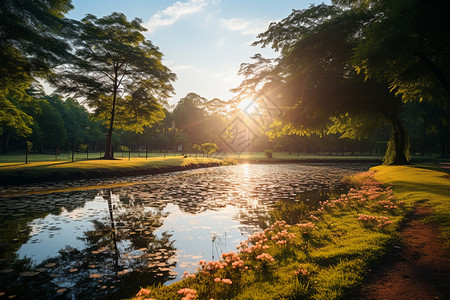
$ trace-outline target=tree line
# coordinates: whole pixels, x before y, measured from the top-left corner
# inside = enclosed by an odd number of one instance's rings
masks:
[[[258,35],[254,45],[272,48],[280,54],[275,60],[256,54],[252,63],[243,63],[238,73],[246,78],[234,90],[236,97],[230,101],[206,98],[190,92],[171,109],[167,102],[174,92],[172,84],[177,76],[164,65],[162,51],[142,35],[146,31],[139,17],[129,21],[124,14],[116,12],[101,18],[89,14],[79,22],[64,16],[73,7],[70,0],[5,0],[0,3],[0,130],[2,151],[24,149],[27,141],[32,143],[35,151],[57,151],[88,143],[93,149],[103,148],[104,158],[111,159],[120,145],[130,146],[134,149],[191,150],[202,144],[215,143],[220,151],[232,151],[224,136],[239,110],[238,103],[245,99],[258,99],[262,95],[269,98],[283,113],[271,120],[270,127],[262,129],[255,125],[247,125],[246,131],[256,132],[257,137],[244,150],[259,151],[270,149],[277,151],[320,153],[385,152],[385,163],[403,164],[409,162],[410,152],[423,154],[438,151],[445,156],[450,151],[449,98],[449,41],[444,32],[447,22],[445,0],[403,0],[336,0],[329,4],[311,5],[308,9],[296,10],[280,22],[272,23],[266,31]],[[55,89],[53,96],[45,95],[37,80],[47,80]]]

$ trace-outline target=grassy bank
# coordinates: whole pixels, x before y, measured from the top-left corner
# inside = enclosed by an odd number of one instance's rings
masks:
[[[101,177],[113,177],[137,175],[154,174],[172,171],[178,171],[200,167],[215,166],[226,164],[227,162],[223,160],[214,158],[192,157],[185,158],[178,156],[176,157],[154,157],[146,159],[144,158],[132,158],[129,162],[128,159],[104,160],[100,159],[79,161],[74,162],[66,161],[41,162],[21,163],[0,163],[0,181],[2,185],[11,184],[23,184],[43,181],[98,178]]]
[[[450,176],[448,173],[439,171],[435,165],[429,165],[395,166],[378,166],[371,169],[375,171],[375,179],[384,183],[393,183],[395,194],[397,198],[404,201],[409,208],[417,205],[428,206],[433,210],[428,220],[437,224],[440,228],[443,237],[446,241],[446,246],[450,248]]]
[[[168,286],[148,287],[139,291],[135,298],[174,299],[266,299],[339,299],[350,297],[353,289],[360,285],[369,268],[387,253],[390,246],[399,243],[397,233],[402,220],[417,203],[432,206],[435,211],[432,219],[439,222],[444,233],[448,237],[450,188],[447,174],[412,166],[404,167],[391,167],[381,166],[375,168],[370,172],[358,175],[348,179],[355,186],[345,195],[336,195],[322,204],[319,209],[313,210],[300,203],[282,204],[277,210],[277,216],[289,216],[288,220],[294,220],[291,225],[279,220],[262,232],[254,234],[241,244],[237,252],[224,254],[219,262],[200,261],[197,274],[185,274],[185,280]]]

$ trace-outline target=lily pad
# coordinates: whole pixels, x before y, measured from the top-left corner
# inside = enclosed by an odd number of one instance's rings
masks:
[[[26,271],[19,274],[21,275],[19,276],[24,277],[32,277],[36,276],[40,274],[40,272],[34,271]]]
[[[4,270],[0,270],[0,274],[1,273],[5,274],[14,272],[14,269],[2,269]]]

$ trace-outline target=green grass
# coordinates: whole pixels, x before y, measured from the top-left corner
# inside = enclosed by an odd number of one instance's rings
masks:
[[[397,197],[401,200],[405,201],[408,206],[412,207],[420,204],[431,208],[432,212],[428,220],[437,224],[440,228],[442,236],[445,239],[447,247],[450,247],[450,177],[447,172],[439,171],[435,164],[429,164],[425,165],[397,166],[378,166],[371,169],[375,171],[375,179],[381,182],[394,184],[394,190]]]
[[[56,158],[54,154],[47,154],[35,153],[31,152],[28,157],[28,162],[58,161],[72,161],[72,153],[62,152]],[[7,154],[0,154],[0,163],[25,162],[25,153],[9,153]],[[74,160],[77,161],[89,159],[94,159],[101,158],[104,154],[104,152],[89,152],[88,154],[79,152],[74,152]],[[131,158],[145,158],[145,152],[131,152]],[[114,157],[121,159],[128,159],[128,152],[124,153],[120,152],[116,152]],[[159,152],[149,152],[147,155],[149,157],[164,157],[164,154]],[[171,151],[168,156],[175,156]],[[177,154],[178,157],[182,156],[181,154]]]
[[[72,161],[50,161],[32,162],[27,164],[20,162],[0,163],[0,182],[12,184],[17,183],[24,183],[38,181],[43,179],[56,180],[79,178],[114,177],[118,176],[142,174],[156,172],[162,169],[168,170],[171,168],[186,168],[209,164],[216,164],[221,165],[227,162],[216,158],[191,157],[185,158],[178,156],[169,156],[165,158],[161,157],[141,158],[131,158],[130,162],[128,158],[112,160],[106,160],[96,159],[71,162]]]

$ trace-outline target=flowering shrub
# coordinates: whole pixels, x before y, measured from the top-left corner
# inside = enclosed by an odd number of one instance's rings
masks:
[[[259,255],[255,258],[258,260],[259,260],[264,263],[268,263],[273,262],[275,261],[273,257],[267,253],[263,253]]]
[[[380,228],[380,229],[384,228],[392,223],[388,217],[382,216],[362,215],[358,216],[358,220],[363,226],[367,228],[374,229]]]
[[[301,282],[305,282],[308,281],[311,274],[311,272],[307,270],[304,266],[300,265],[296,271],[294,273],[299,281]]]
[[[140,298],[145,297],[145,299],[152,300],[152,298],[148,298],[147,295],[148,297],[151,293],[151,291],[147,289],[143,288],[141,288],[141,289],[136,295],[136,297]]]
[[[192,300],[197,298],[197,291],[193,289],[187,288],[182,288],[184,289],[180,289],[177,293],[182,295],[185,296],[180,299],[182,300]]]

